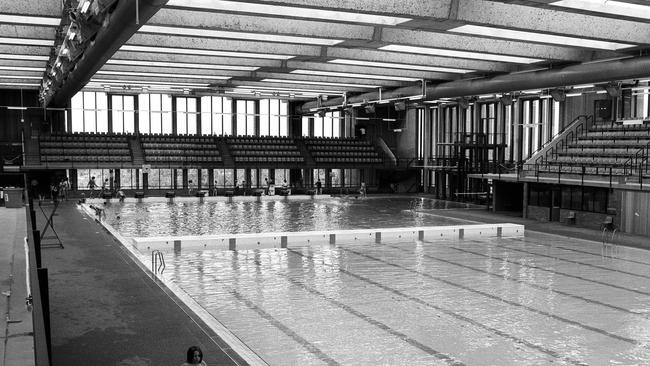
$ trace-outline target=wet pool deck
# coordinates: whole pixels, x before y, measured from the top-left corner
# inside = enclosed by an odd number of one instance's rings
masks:
[[[55,218],[55,227],[66,249],[51,248],[42,250],[43,266],[49,269],[53,365],[172,365],[182,363],[186,349],[191,345],[198,345],[203,349],[206,362],[210,365],[244,365],[244,361],[240,358],[199,319],[195,316],[172,294],[149,277],[114,238],[84,213],[72,201],[61,205]],[[573,227],[557,223],[539,222],[482,210],[451,209],[443,211],[446,216],[488,223],[507,222],[525,225],[527,230],[600,241],[600,231]],[[619,244],[650,249],[649,238],[622,234]],[[46,219],[37,211],[38,227],[43,227]]]

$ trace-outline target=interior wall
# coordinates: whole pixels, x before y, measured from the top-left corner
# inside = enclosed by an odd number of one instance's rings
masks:
[[[650,235],[650,192],[626,191],[620,192],[621,197],[620,202],[621,204],[619,208],[620,214],[620,221],[621,231],[646,236]]]

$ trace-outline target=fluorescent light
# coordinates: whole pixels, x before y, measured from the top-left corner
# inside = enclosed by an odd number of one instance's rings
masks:
[[[124,45],[119,49],[122,51],[126,51],[154,53],[188,54],[191,55],[220,56],[229,57],[252,58],[286,60],[295,57],[291,55],[269,54],[253,53],[243,52],[225,51],[207,50],[203,49],[181,48],[158,47],[150,46]]]
[[[36,25],[59,26],[61,22],[61,17],[50,17],[34,16],[14,15],[4,14],[0,14],[0,23],[8,23],[19,24]]]
[[[232,78],[229,76],[221,76],[205,75],[183,74],[161,73],[132,72],[120,71],[106,71],[100,70],[95,74],[112,75],[134,76],[153,77],[158,77],[162,78],[166,77],[173,78],[201,79],[211,79],[226,80]]]
[[[331,63],[352,65],[367,66],[387,68],[394,68],[412,70],[418,70],[436,72],[461,73],[467,73],[475,71],[463,69],[442,67],[419,65],[410,64],[392,63],[366,61],[347,59],[334,59],[334,60],[327,61]]]
[[[515,56],[493,54],[464,51],[453,50],[434,48],[397,45],[388,45],[379,48],[379,50],[423,54],[447,57],[454,57],[492,61],[507,62],[527,64],[543,61],[543,59],[539,59]]]
[[[80,10],[81,13],[84,14],[87,12],[90,6],[91,2],[90,0],[85,0]]]
[[[136,60],[126,60],[110,59],[105,64],[109,64],[139,66],[146,66],[165,67],[180,68],[203,69],[222,70],[245,71],[254,71],[260,68],[259,67],[253,66],[236,66],[230,65],[208,64],[193,63],[171,62]]]
[[[5,86],[27,87],[37,87],[41,84],[39,82],[35,83],[22,83],[4,82],[0,82],[0,85]]]
[[[8,106],[6,108],[9,110],[27,110],[27,107]]]
[[[49,56],[43,55],[33,55],[11,54],[0,54],[0,59],[22,60],[31,61],[47,61],[49,60]]]
[[[449,31],[459,33],[491,37],[502,38],[510,40],[520,40],[545,43],[579,47],[602,49],[611,50],[616,50],[636,46],[633,44],[629,44],[596,40],[574,37],[563,36],[533,32],[513,30],[509,29],[472,25],[464,25],[459,27],[450,29]]]
[[[591,0],[563,0],[552,2],[550,5],[602,13],[625,16],[629,17],[645,19],[650,19],[650,6],[629,3],[617,1]]]
[[[582,95],[582,93],[566,93],[565,96],[567,97],[571,97],[578,96]]]
[[[26,71],[43,72],[44,70],[44,66],[43,68],[31,67],[25,67],[7,66],[0,66],[0,70],[17,71]]]
[[[525,90],[521,92],[524,94],[539,94],[543,91],[541,90]]]
[[[333,21],[387,25],[396,25],[411,20],[410,18],[378,15],[363,13],[345,12],[299,7],[295,7],[231,1],[209,0],[171,0],[165,5],[169,6],[190,7],[195,8],[248,13],[253,13],[265,15],[273,15],[285,17],[307,18],[321,20],[325,19]]]
[[[0,37],[0,44],[13,44],[25,46],[43,46],[52,47],[54,44],[54,40],[42,39],[24,38],[4,37]]]
[[[549,99],[553,97],[550,95],[542,95],[538,98],[543,99]]]
[[[200,28],[190,28],[162,26],[143,25],[138,32],[149,33],[181,35],[196,37],[203,37],[257,41],[276,42],[302,44],[308,44],[324,46],[332,46],[342,42],[344,40],[310,37],[292,36],[264,33],[234,32]]]
[[[572,86],[573,89],[581,89],[592,88],[596,86],[593,84],[583,84],[585,85],[580,85]]]
[[[596,91],[596,94],[605,94],[608,92],[605,90],[600,90]]]
[[[185,83],[167,82],[151,81],[121,80],[99,79],[93,79],[88,83],[114,84],[119,85],[131,84],[148,85],[167,85],[176,86],[199,87],[206,87],[210,84],[200,83],[202,84],[196,83]]]
[[[261,82],[273,82],[284,83],[297,84],[318,85],[335,86],[346,87],[369,88],[376,88],[379,87],[374,85],[356,84],[338,83],[334,83],[314,81],[297,80],[281,79],[262,79]]]
[[[295,70],[290,72],[294,74],[311,75],[317,75],[339,77],[358,78],[375,79],[384,80],[407,81],[418,81],[421,79],[415,78],[405,77],[391,76],[381,75],[359,74],[354,73],[334,72],[323,71],[313,70],[300,70]]]

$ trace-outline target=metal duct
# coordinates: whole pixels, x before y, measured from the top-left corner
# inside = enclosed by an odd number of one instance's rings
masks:
[[[558,69],[502,75],[484,79],[458,80],[427,87],[425,100],[429,100],[495,93],[504,93],[522,90],[607,82],[614,80],[620,80],[650,77],[650,56],[620,60],[574,65]],[[421,86],[410,86],[382,92],[381,99],[405,98],[422,94]],[[307,102],[298,110],[302,113],[307,113],[313,108],[343,105],[344,98],[337,98],[322,102],[320,106],[315,102]],[[367,101],[377,101],[380,97],[379,92],[371,92],[347,98],[347,104],[360,103]]]
[[[76,94],[120,47],[143,25],[161,8],[166,4],[168,0],[120,0],[115,9],[110,15],[110,21],[106,29],[100,30],[91,46],[86,49],[81,59],[77,62],[76,66],[68,75],[64,83],[48,100],[44,101],[44,106],[65,106],[70,98]],[[138,24],[136,24],[136,13],[137,15]]]

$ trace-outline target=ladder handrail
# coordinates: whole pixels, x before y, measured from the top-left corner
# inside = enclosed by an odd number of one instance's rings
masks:
[[[163,253],[159,250],[153,250],[151,254],[152,256],[152,273],[155,275],[161,274],[165,271],[166,266]]]

